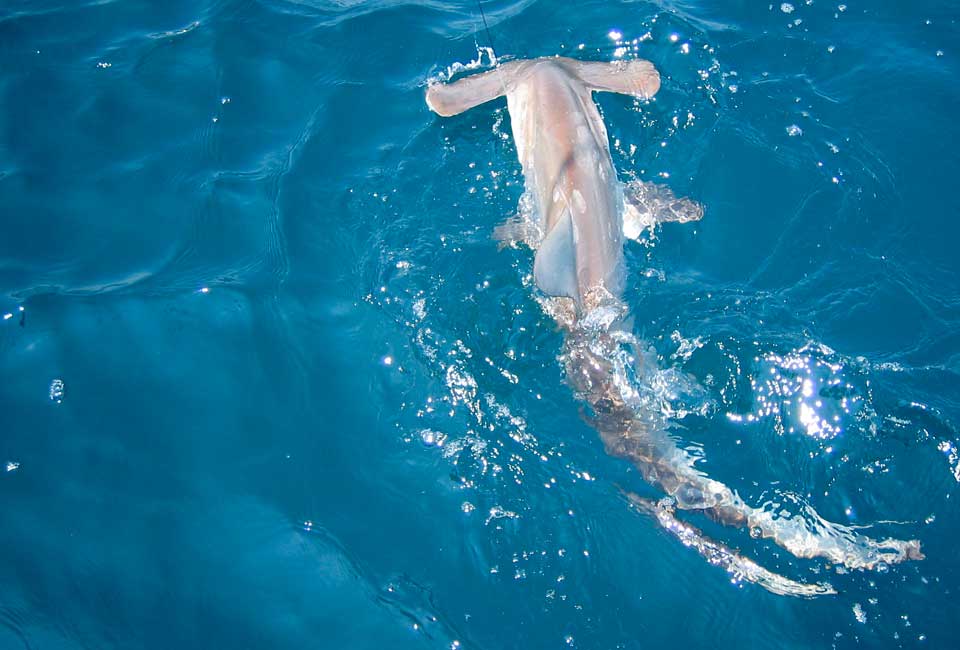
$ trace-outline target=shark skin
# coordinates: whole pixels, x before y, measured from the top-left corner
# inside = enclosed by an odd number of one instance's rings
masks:
[[[535,250],[534,277],[537,287],[548,299],[540,302],[566,332],[562,357],[567,380],[574,392],[591,407],[590,423],[599,433],[609,454],[631,460],[647,482],[667,493],[660,505],[624,491],[634,508],[650,516],[666,531],[742,581],[754,583],[774,593],[807,598],[836,593],[828,583],[806,585],[767,571],[723,544],[715,542],[676,517],[675,510],[697,511],[722,524],[749,529],[753,537],[769,539],[799,558],[822,558],[851,569],[870,569],[907,560],[923,559],[918,540],[870,539],[851,527],[826,521],[810,508],[799,516],[781,516],[747,505],[736,492],[695,468],[696,459],[678,445],[656,418],[637,410],[635,397],[623,388],[624,358],[635,359],[634,375],[643,376],[645,355],[638,349],[640,343],[626,331],[626,308],[620,300],[625,282],[623,239],[637,239],[643,229],[664,221],[687,222],[702,218],[703,207],[687,199],[677,199],[667,187],[641,182],[621,184],[613,167],[606,128],[591,95],[596,91],[614,92],[649,100],[660,88],[660,75],[649,61],[583,62],[560,57],[505,62],[491,70],[427,88],[426,103],[439,116],[450,117],[505,95],[517,151],[536,224],[514,223],[498,228],[498,237],[509,242],[520,239]]]
[[[624,288],[623,221],[624,192],[612,163],[605,125],[592,98],[592,91],[620,92],[648,100],[660,89],[660,76],[651,63],[639,60],[613,63],[592,63],[557,57],[509,62],[487,72],[465,78],[451,84],[435,84],[428,89],[426,100],[429,107],[443,117],[453,115],[506,94],[513,135],[528,191],[532,195],[543,233],[534,264],[534,276],[538,287],[547,296],[563,296],[573,299],[581,310],[590,291],[601,288],[618,297]]]

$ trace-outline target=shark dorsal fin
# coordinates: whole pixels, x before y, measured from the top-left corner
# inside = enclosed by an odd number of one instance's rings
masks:
[[[534,261],[534,278],[539,289],[548,296],[564,296],[579,300],[573,226],[570,212],[566,209],[562,216],[541,242]]]

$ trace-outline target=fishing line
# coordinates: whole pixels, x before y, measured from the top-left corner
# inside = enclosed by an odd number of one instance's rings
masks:
[[[490,51],[492,55],[494,68],[497,72],[504,96],[507,94],[507,86],[500,70],[500,62],[496,52],[493,38],[488,26],[482,4],[482,0],[475,0],[480,13],[485,31],[490,45]]]
[[[498,67],[498,58],[496,54],[493,38],[490,31],[485,17],[485,13],[483,9],[481,0],[476,0],[477,5],[481,16],[484,27],[490,46],[491,51],[493,54],[495,63]]]

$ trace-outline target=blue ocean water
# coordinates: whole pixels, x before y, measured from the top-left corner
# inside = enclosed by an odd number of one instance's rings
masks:
[[[337,0],[96,1],[14,0],[0,8],[0,569],[0,648],[697,648],[954,647],[960,573],[954,540],[960,529],[960,264],[957,260],[958,10],[955,3],[797,0],[791,3],[487,0],[485,32],[476,3]],[[731,578],[626,505],[618,486],[656,497],[628,462],[608,456],[562,375],[562,335],[534,298],[530,250],[497,250],[492,228],[515,213],[523,185],[503,99],[443,121],[423,104],[424,88],[455,64],[487,63],[490,38],[500,57],[648,58],[663,74],[663,89],[652,103],[598,94],[620,177],[660,181],[707,207],[701,223],[663,225],[644,245],[629,243],[627,301],[666,378],[674,377],[673,433],[705,470],[752,502],[794,514],[808,504],[833,521],[866,526],[869,535],[920,539],[927,559],[864,573],[795,558],[766,541],[690,514],[689,520],[769,568],[804,583],[828,580],[840,594],[811,601],[777,596]]]

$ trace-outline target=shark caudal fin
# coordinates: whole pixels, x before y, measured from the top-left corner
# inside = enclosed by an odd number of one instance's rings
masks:
[[[810,598],[837,593],[829,583],[802,583],[772,572],[726,546],[707,537],[697,528],[678,519],[675,514],[674,509],[666,499],[656,503],[632,493],[621,490],[632,506],[638,510],[653,517],[663,529],[678,539],[683,545],[694,549],[711,564],[721,567],[729,573],[733,583],[752,582],[775,594],[805,598]]]
[[[479,105],[504,95],[509,91],[515,71],[523,61],[512,61],[499,65],[491,70],[466,77],[452,83],[437,83],[429,86],[426,95],[426,102],[429,108],[439,115],[445,117],[457,115]]]
[[[570,65],[573,71],[591,90],[620,93],[643,99],[648,99],[654,96],[660,88],[660,75],[650,61],[638,60],[603,62],[593,62],[571,61]]]

